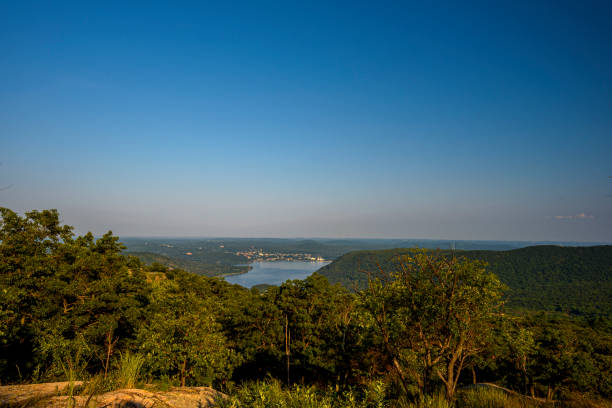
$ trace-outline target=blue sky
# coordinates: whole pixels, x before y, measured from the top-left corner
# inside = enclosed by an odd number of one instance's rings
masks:
[[[102,233],[110,229],[121,236],[244,236],[381,237],[582,241],[612,242],[612,37],[610,2],[534,1],[464,2],[221,2],[20,2],[0,3],[0,188],[0,205],[19,211],[58,207],[65,222],[82,232]]]

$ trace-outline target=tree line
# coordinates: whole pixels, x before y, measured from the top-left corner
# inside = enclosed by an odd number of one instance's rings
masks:
[[[383,383],[390,398],[415,398],[442,388],[447,399],[453,399],[459,386],[491,381],[526,395],[555,398],[571,394],[612,395],[612,329],[608,319],[585,320],[541,312],[509,313],[504,308],[505,285],[481,261],[424,250],[409,251],[395,268],[370,278],[366,289],[352,292],[316,273],[306,279],[287,282],[263,291],[246,289],[219,279],[201,276],[156,264],[145,266],[138,258],[122,255],[123,246],[111,232],[96,240],[91,233],[76,237],[71,227],[62,224],[56,210],[32,211],[21,215],[2,207],[0,225],[0,377],[3,383],[58,380],[71,376],[83,379],[95,376],[112,379],[115,368],[127,355],[138,356],[142,364],[141,382],[164,382],[181,385],[211,385],[223,391],[250,380],[274,378],[287,384],[306,384],[339,389],[367,389],[372,383]]]
[[[589,318],[612,318],[612,246],[606,245],[583,247],[567,247],[548,245],[538,245],[512,250],[479,250],[441,251],[449,256],[458,256],[486,262],[488,270],[496,274],[507,287],[506,293],[506,310],[532,310],[553,311]],[[368,285],[368,273],[376,275],[380,270],[389,271],[397,269],[403,257],[411,254],[411,249],[405,248],[384,250],[370,250],[349,252],[318,271],[325,276],[333,283],[340,283],[349,288],[365,289]]]

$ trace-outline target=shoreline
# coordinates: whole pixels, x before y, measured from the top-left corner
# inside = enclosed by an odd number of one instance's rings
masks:
[[[293,262],[316,263],[323,263],[328,264],[334,261],[329,260],[314,260],[316,261],[308,260],[289,260],[279,259],[271,260],[259,259],[257,260],[251,261],[247,264],[243,264],[233,265],[233,267],[239,267],[246,266],[249,268],[245,271],[241,272],[232,272],[216,275],[216,277],[224,278],[230,276],[234,276],[243,275],[249,273],[253,268],[252,264],[256,263],[267,262],[273,263],[278,262]]]
[[[218,275],[215,276],[220,277],[222,277],[223,278],[227,276],[231,276],[242,275],[247,273],[251,271],[253,268],[252,266],[247,264],[248,265],[233,265],[233,267],[243,266],[247,266],[248,267],[246,271],[238,272],[231,272],[225,273]]]

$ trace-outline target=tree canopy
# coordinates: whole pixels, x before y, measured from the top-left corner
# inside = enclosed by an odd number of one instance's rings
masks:
[[[134,357],[141,365],[142,382],[164,381],[187,385],[212,385],[228,391],[236,383],[273,377],[287,384],[300,383],[338,390],[378,390],[395,398],[413,398],[442,386],[451,400],[458,387],[479,381],[495,382],[522,393],[553,398],[572,393],[604,396],[611,394],[612,324],[602,316],[586,319],[560,313],[503,311],[504,286],[488,266],[459,252],[454,256],[429,250],[406,251],[396,264],[372,277],[364,290],[351,291],[316,273],[304,280],[288,281],[279,286],[250,290],[218,279],[201,276],[159,264],[143,265],[137,258],[122,255],[123,245],[110,232],[96,239],[91,233],[76,237],[71,227],[61,224],[57,210],[33,211],[20,215],[2,207],[0,222],[0,378],[3,383],[101,377],[112,382],[115,368]]]

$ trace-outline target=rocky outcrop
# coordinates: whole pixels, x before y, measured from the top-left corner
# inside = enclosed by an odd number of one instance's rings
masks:
[[[71,388],[78,389],[84,384],[80,381],[71,383],[69,382],[58,382],[38,384],[11,385],[7,386],[0,386],[0,407],[21,406],[29,405],[35,401],[40,400],[59,395],[65,395]]]
[[[71,407],[76,408],[103,408],[199,408],[214,407],[219,400],[227,398],[227,396],[208,387],[181,387],[173,388],[167,391],[158,391],[135,389],[125,389],[113,391],[97,395],[79,395],[75,396],[61,395],[67,392],[69,383],[49,383],[45,384],[37,384],[0,387],[0,406],[4,407],[61,408]]]

